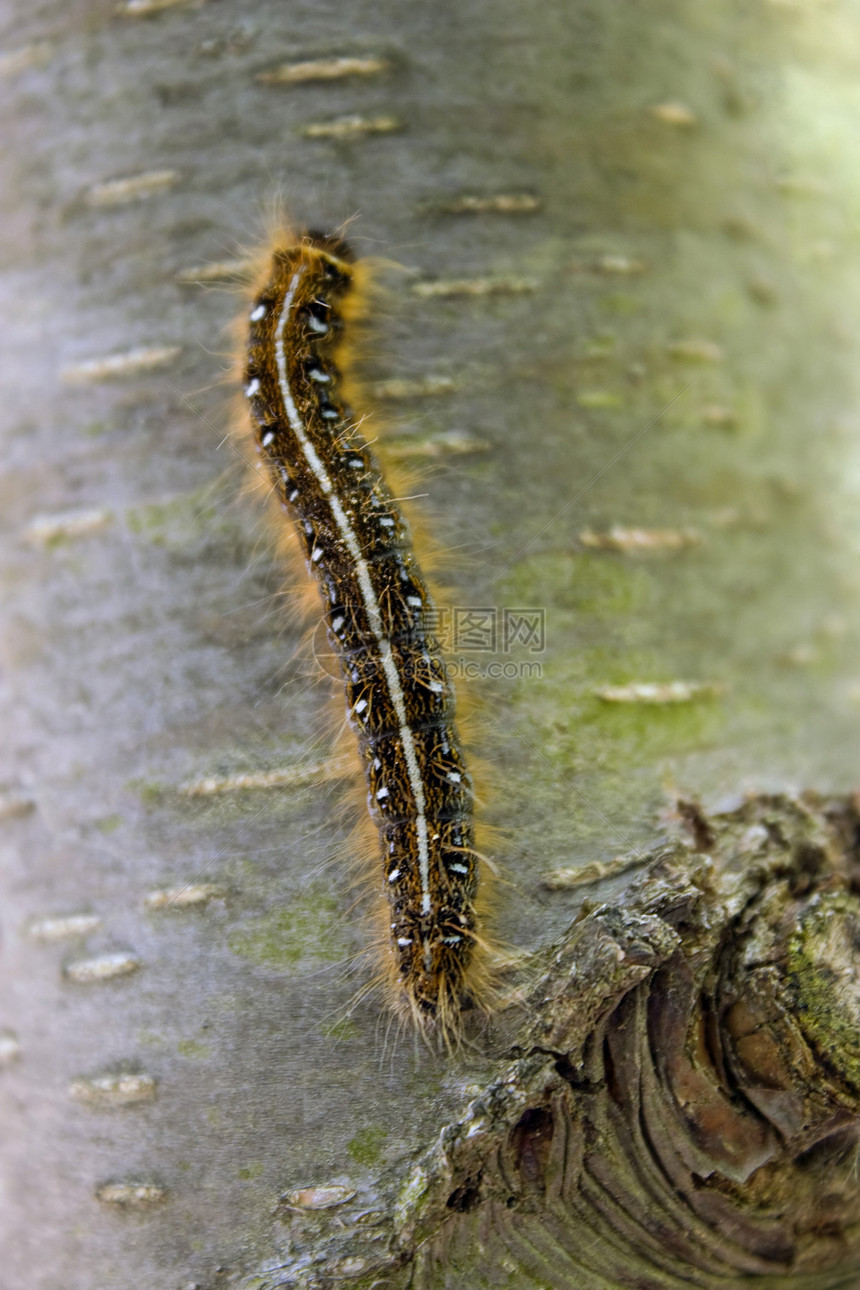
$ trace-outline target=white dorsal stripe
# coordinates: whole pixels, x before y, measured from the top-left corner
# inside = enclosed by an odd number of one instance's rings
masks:
[[[305,271],[304,267],[299,267],[293,276],[284,297],[275,332],[275,352],[279,390],[289,422],[299,442],[308,464],[328,500],[340,534],[355,563],[357,579],[371,631],[376,642],[389,692],[397,719],[410,785],[415,803],[419,869],[422,897],[422,914],[427,915],[431,912],[428,836],[425,792],[412,733],[408,723],[402,686],[388,638],[384,635],[382,617],[367,565],[355,532],[335,490],[329,474],[310,440],[293,398],[288,379],[284,341],[286,325],[289,319],[298,285]]]

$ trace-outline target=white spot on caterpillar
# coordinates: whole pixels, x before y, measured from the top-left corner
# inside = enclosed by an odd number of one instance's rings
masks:
[[[329,383],[331,380],[331,376],[324,371],[318,368],[313,368],[308,370],[308,377],[318,383]]]
[[[413,942],[412,938],[401,937],[396,940],[399,947],[406,947],[412,944]]]
[[[391,883],[395,882],[400,876],[401,872],[400,868],[396,868],[389,873],[388,878],[388,882]]]
[[[307,318],[309,329],[318,335],[326,335],[330,329],[329,324],[319,319],[314,314],[310,313]]]
[[[461,773],[454,771],[448,773],[447,778],[450,782],[455,783],[461,782],[462,778]]]
[[[407,602],[410,606],[419,608],[423,606],[423,602],[420,597],[412,596],[407,597]]]
[[[376,797],[378,801],[384,800],[386,798],[390,795],[390,790],[384,786],[378,790],[376,794]]]
[[[339,616],[333,620],[331,626],[333,631],[337,633],[340,631],[344,624],[345,620],[343,616]]]
[[[312,562],[317,563],[322,558],[324,553],[322,547],[316,547],[311,554],[311,558]]]
[[[263,437],[261,441],[263,447],[268,447],[275,441],[275,435],[272,431],[268,431]]]
[[[453,863],[448,866],[449,871],[468,876],[469,870],[468,866],[458,863]]]
[[[259,304],[250,312],[250,320],[253,322],[258,322],[265,318],[267,313],[267,307],[263,304]]]
[[[245,397],[252,398],[258,394],[261,388],[260,381],[255,377],[247,386],[245,390]]]
[[[368,705],[366,700],[360,699],[354,706],[353,711],[358,714],[362,713],[366,710]]]

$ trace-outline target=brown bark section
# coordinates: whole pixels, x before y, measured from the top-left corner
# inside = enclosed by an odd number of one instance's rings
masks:
[[[725,814],[709,816],[687,803],[682,813],[709,842],[707,855],[681,840],[654,853],[621,908],[603,905],[581,916],[548,954],[521,1010],[530,1019],[461,1117],[443,1128],[437,1145],[391,1201],[396,1220],[387,1233],[389,1256],[379,1256],[385,1233],[377,1226],[370,1244],[358,1235],[349,1206],[338,1213],[339,1233],[317,1231],[310,1244],[326,1257],[298,1283],[319,1287],[337,1284],[347,1266],[362,1284],[426,1287],[575,1286],[587,1290],[660,1290],[691,1285],[711,1290],[746,1284],[790,1290],[828,1290],[856,1285],[860,1269],[858,1142],[860,1135],[860,1060],[856,946],[860,929],[860,817],[856,799],[753,798]],[[260,1286],[286,1286],[308,1255],[308,1247]]]

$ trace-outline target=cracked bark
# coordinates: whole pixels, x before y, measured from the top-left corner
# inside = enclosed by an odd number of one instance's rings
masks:
[[[696,828],[711,838],[707,856],[686,841],[657,850],[622,908],[604,905],[582,915],[545,957],[542,974],[521,1008],[526,1020],[508,1049],[497,1053],[491,1078],[405,1182],[393,1179],[383,1209],[397,1216],[377,1225],[369,1242],[361,1234],[362,1205],[340,1212],[336,1232],[318,1218],[304,1229],[305,1249],[258,1285],[292,1285],[308,1250],[326,1252],[304,1285],[331,1285],[346,1275],[413,1287],[587,1285],[590,1290],[734,1287],[747,1282],[783,1290],[831,1290],[856,1285],[860,1264],[856,944],[859,927],[860,817],[855,799],[751,798],[735,810],[708,818],[695,809]]]

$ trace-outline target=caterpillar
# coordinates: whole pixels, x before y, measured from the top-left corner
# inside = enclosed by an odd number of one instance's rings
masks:
[[[475,849],[472,782],[465,764],[455,724],[455,696],[434,629],[434,604],[412,549],[411,531],[347,400],[342,369],[348,330],[363,292],[362,267],[342,237],[309,232],[297,237],[276,239],[249,312],[244,393],[258,453],[275,495],[295,522],[308,569],[319,587],[328,639],[343,679],[348,722],[357,738],[370,818],[379,837],[380,855],[369,881],[381,903],[387,925],[379,977],[387,984],[394,1009],[424,1033],[441,1032],[447,1044],[459,1031],[462,1010],[488,992],[477,901],[479,856]]]

